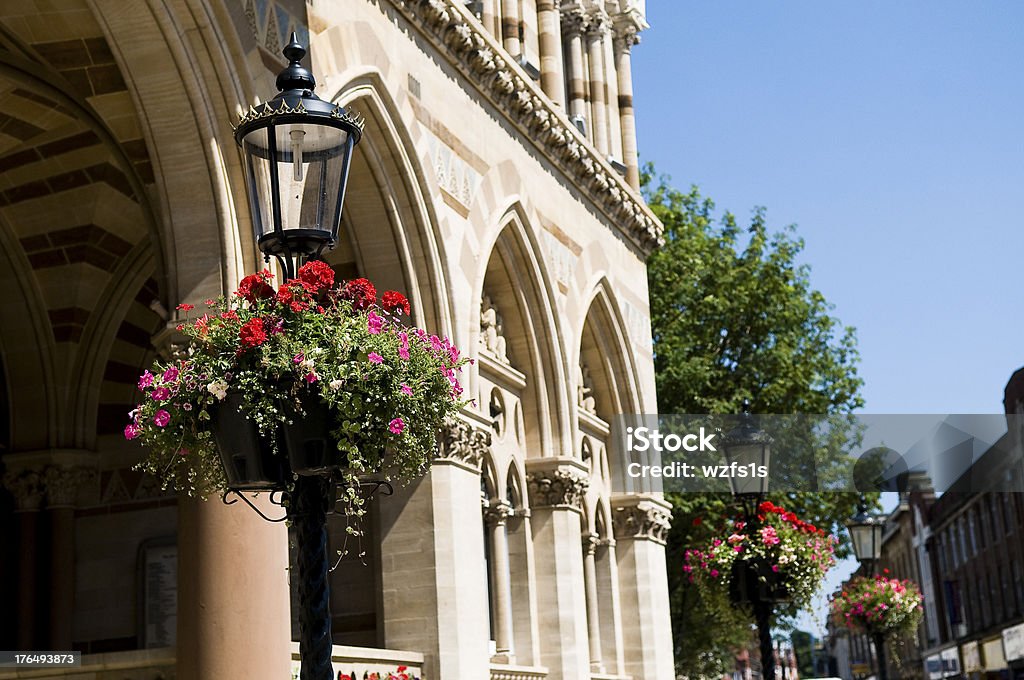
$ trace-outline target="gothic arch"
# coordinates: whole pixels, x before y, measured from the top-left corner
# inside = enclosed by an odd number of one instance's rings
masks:
[[[478,264],[474,300],[480,301],[485,293],[492,296],[501,309],[506,326],[514,330],[507,339],[513,367],[527,375],[527,389],[523,396],[526,447],[529,457],[565,455],[574,446],[568,430],[569,414],[564,394],[567,383],[563,352],[560,341],[563,336],[554,298],[552,281],[546,269],[522,203],[513,200],[496,222],[497,228],[489,243],[481,251],[490,254]],[[471,307],[471,346],[480,344],[480,306],[478,302]]]
[[[452,302],[447,270],[437,216],[428,197],[437,193],[436,187],[432,187],[419,159],[411,153],[415,144],[394,101],[377,73],[369,72],[355,78],[337,92],[332,100],[363,114],[367,120],[364,134],[354,153],[343,215],[343,229],[348,233],[355,263],[360,272],[372,280],[379,289],[392,288],[406,293],[413,308],[413,317],[418,324],[440,334],[453,335]]]

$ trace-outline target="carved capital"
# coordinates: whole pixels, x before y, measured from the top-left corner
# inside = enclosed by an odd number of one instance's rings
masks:
[[[624,52],[629,52],[633,47],[641,42],[639,32],[640,30],[635,23],[631,22],[615,22],[613,34],[613,44],[616,54],[620,54]]]
[[[585,29],[589,39],[598,39],[603,37],[610,32],[611,24],[610,18],[603,8],[597,7],[589,11],[586,16],[586,25]]]
[[[527,482],[531,508],[542,508],[549,507],[581,510],[584,497],[589,485],[589,479],[586,468],[578,461],[571,459],[539,459],[532,463],[528,461]]]
[[[580,36],[585,30],[587,23],[587,15],[581,8],[575,7],[567,8],[563,7],[560,14],[561,23],[563,35],[567,38],[571,39]]]
[[[17,470],[10,470],[4,474],[3,484],[11,493],[15,500],[17,512],[36,511],[41,508],[45,492],[44,476],[41,470],[28,468]]]
[[[509,503],[505,501],[493,501],[485,506],[484,513],[484,520],[489,527],[502,526],[506,525],[508,520],[515,515],[515,511]]]
[[[44,475],[48,507],[74,507],[80,486],[94,476],[94,471],[78,467],[68,467],[51,465],[46,468]]]
[[[671,512],[667,503],[640,496],[634,497],[621,497],[615,503],[613,513],[613,525],[614,535],[617,540],[649,540],[664,545],[671,525]]]
[[[447,460],[461,463],[479,469],[482,461],[489,450],[491,443],[491,433],[487,430],[460,419],[452,419],[443,426],[441,437],[441,446],[436,460]]]

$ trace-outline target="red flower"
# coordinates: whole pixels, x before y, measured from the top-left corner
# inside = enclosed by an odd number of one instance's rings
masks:
[[[360,309],[364,309],[375,303],[376,299],[376,289],[370,281],[364,278],[358,278],[346,283],[342,289],[341,293],[341,297],[352,301],[355,308]]]
[[[266,282],[273,276],[266,270],[257,274],[249,275],[243,278],[239,285],[236,295],[244,299],[251,304],[256,304],[258,300],[273,298],[275,289]]]
[[[182,303],[177,306],[176,310],[191,311],[196,307],[194,305],[186,303]]]
[[[324,289],[330,288],[334,283],[335,274],[332,268],[327,263],[320,260],[315,260],[306,263],[299,268],[298,273],[298,279],[308,286],[312,292],[316,293]]]
[[[239,337],[240,343],[243,349],[252,348],[260,345],[268,339],[264,328],[264,324],[262,318],[254,318],[243,325],[239,330]]]
[[[702,519],[699,515],[692,520],[692,526],[697,527],[695,526],[700,526],[702,522]]]
[[[404,295],[396,291],[387,291],[383,294],[382,301],[382,305],[384,309],[389,311],[396,310],[407,315],[411,313],[409,301]]]

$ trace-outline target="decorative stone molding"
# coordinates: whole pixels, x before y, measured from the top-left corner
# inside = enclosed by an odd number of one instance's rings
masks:
[[[3,484],[11,493],[15,500],[17,511],[22,512],[40,510],[45,493],[45,484],[42,470],[28,468],[17,470],[10,470],[3,476]]]
[[[641,28],[627,15],[617,15],[613,21],[613,44],[616,54],[630,51],[632,47],[640,43],[641,39],[639,35]],[[627,17],[624,19],[619,17]]]
[[[602,37],[610,32],[611,23],[608,15],[602,7],[594,7],[586,14],[586,25],[585,29],[589,37],[593,39],[597,39]]]
[[[470,423],[464,420],[456,418],[447,422],[442,429],[439,453],[435,460],[460,463],[479,470],[482,462],[491,445],[491,433],[487,429]]]
[[[623,233],[643,254],[648,254],[663,243],[663,227],[641,198],[571,123],[565,115],[543,92],[457,0],[389,0],[399,12],[425,35],[439,51],[451,58],[454,64],[479,91],[512,121],[539,150],[566,173],[582,191]],[[564,12],[567,21],[574,21],[574,10]]]
[[[586,14],[580,7],[562,7],[560,17],[563,35],[567,38],[571,38],[582,34],[586,26]]]
[[[579,460],[568,458],[548,458],[527,460],[527,482],[529,498],[531,508],[568,508],[581,511],[584,497],[589,486],[589,477],[587,469]]]
[[[642,496],[623,496],[613,499],[613,531],[616,539],[650,540],[662,545],[666,543],[667,535],[671,525],[671,507],[663,500]]]

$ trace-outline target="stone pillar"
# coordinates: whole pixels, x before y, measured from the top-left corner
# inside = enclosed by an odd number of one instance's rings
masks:
[[[517,57],[522,54],[521,13],[520,0],[502,0],[502,8],[501,29],[502,43],[506,51],[513,57]]]
[[[483,537],[480,510],[480,465],[490,446],[489,422],[465,419],[449,424],[443,433],[440,453],[425,478],[380,502],[381,552],[385,647],[421,651],[425,656],[424,676],[438,680],[489,677],[489,625]]]
[[[589,680],[590,669],[583,559],[580,548],[581,542],[582,501],[589,482],[587,467],[574,457],[527,459],[527,474],[535,557],[538,575],[538,597],[540,640],[551,642],[541,646],[541,665],[547,667],[549,680]]]
[[[520,6],[520,34],[522,49],[522,55],[524,59],[539,68],[539,57],[540,51],[539,44],[538,15],[537,0],[519,0]]]
[[[624,638],[625,673],[636,678],[661,677],[674,677],[674,668],[665,553],[665,540],[670,524],[670,505],[655,495],[619,495],[612,498],[613,520],[618,568]]]
[[[510,664],[515,663],[513,640],[513,623],[512,619],[509,550],[507,531],[507,522],[513,513],[511,507],[506,502],[496,502],[485,511],[485,518],[490,530],[492,563],[492,581],[494,588],[494,608],[496,652],[495,662]]]
[[[38,521],[44,495],[43,473],[41,469],[29,469],[9,470],[4,477],[4,485],[13,495],[16,505],[15,511],[18,515],[19,536],[18,563],[18,591],[17,608],[18,626],[17,641],[18,649],[24,651],[40,650],[35,636],[37,605],[37,583]]]
[[[603,41],[604,50],[603,61],[605,68],[604,74],[607,94],[607,111],[609,134],[609,155],[621,162],[623,156],[621,126],[619,108],[619,94],[617,74],[617,63],[614,56],[614,33]]]
[[[614,49],[616,63],[615,67],[618,83],[618,112],[620,124],[622,144],[622,161],[626,168],[626,181],[635,189],[639,190],[640,184],[636,131],[633,104],[633,90],[631,70],[631,48],[640,42],[637,27],[631,20],[627,22],[617,22],[615,30]]]
[[[581,9],[572,9],[561,13],[561,22],[569,68],[568,79],[568,111],[570,116],[587,118],[586,104],[585,76],[583,49],[583,33],[585,25],[585,16]],[[592,121],[587,121],[587,132],[589,137],[593,127]]]
[[[610,150],[605,77],[605,39],[608,33],[608,19],[603,10],[598,9],[589,13],[586,34],[589,71],[588,75],[591,98],[591,107],[593,119],[593,133],[592,138],[599,152],[604,156],[608,155]]]
[[[596,673],[604,673],[604,667],[602,661],[601,628],[601,609],[599,605],[596,560],[596,552],[600,542],[597,536],[589,533],[583,537],[584,570],[590,658],[590,669]]]
[[[244,503],[225,505],[216,497],[203,501],[183,497],[179,499],[178,560],[177,680],[203,680],[233,677],[266,678],[291,678],[291,620],[289,602],[287,530],[284,524],[266,522]],[[251,498],[268,517],[283,516],[283,508],[270,504],[267,493]]]
[[[497,0],[483,0],[481,14],[481,22],[486,30],[492,34],[496,39],[501,40],[500,27],[500,16],[496,6]]]
[[[49,589],[50,593],[50,623],[49,632],[50,648],[54,650],[71,650],[75,586],[75,505],[79,486],[91,476],[91,471],[81,468],[50,465],[46,469],[44,475],[47,503],[51,532],[50,567]]]
[[[625,675],[625,668],[623,646],[623,636],[618,569],[616,561],[616,546],[613,538],[605,538],[601,542],[598,554],[599,578],[599,592],[607,592],[610,603],[609,615],[601,618],[602,640],[604,651],[602,655],[607,672],[621,676]]]
[[[565,88],[561,32],[561,24],[558,7],[555,0],[537,0],[541,81],[541,87],[557,106],[565,108]]]

